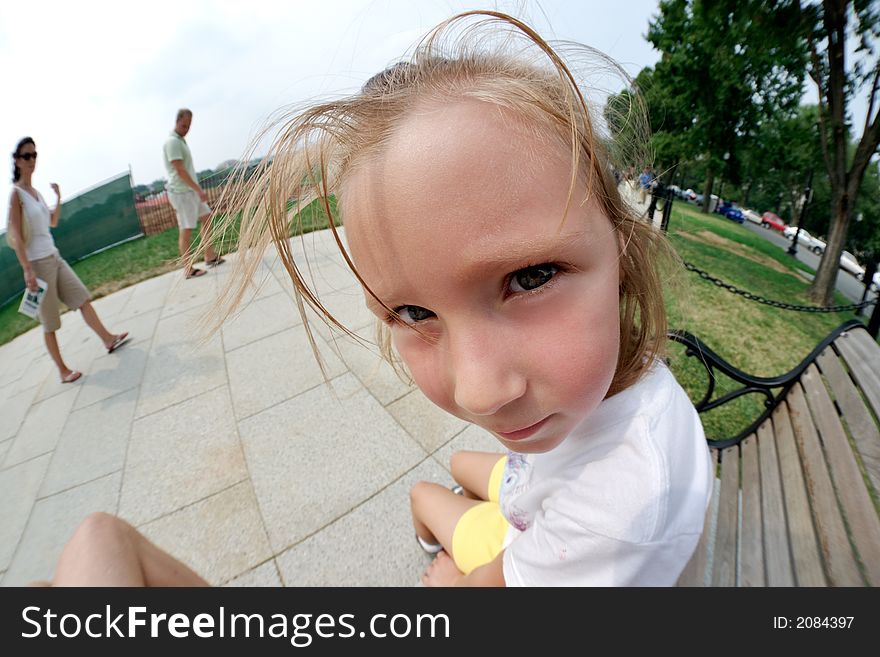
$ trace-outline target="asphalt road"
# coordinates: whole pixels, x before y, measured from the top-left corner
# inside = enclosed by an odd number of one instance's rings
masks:
[[[836,286],[838,290],[849,299],[855,302],[860,301],[864,290],[864,284],[851,274],[839,268]],[[772,229],[767,229],[746,220],[743,225],[752,232],[763,237],[772,243],[787,251],[791,245],[791,241]],[[816,270],[821,258],[799,244],[796,257],[802,262]]]

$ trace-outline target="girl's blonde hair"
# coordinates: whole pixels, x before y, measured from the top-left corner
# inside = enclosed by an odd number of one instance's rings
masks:
[[[626,74],[598,52],[576,44],[553,47],[519,19],[493,11],[474,11],[457,15],[432,30],[417,47],[411,57],[372,77],[357,94],[285,114],[280,132],[257,170],[247,177],[243,170],[227,194],[230,208],[242,211],[235,282],[224,291],[217,326],[232,313],[243,298],[269,244],[273,242],[294,286],[296,299],[310,341],[320,362],[304,306],[311,306],[325,323],[353,335],[325,308],[309,284],[301,263],[294,261],[289,237],[302,234],[301,210],[317,199],[346,263],[368,293],[392,313],[361,278],[336,230],[337,213],[330,197],[340,194],[352,168],[380,151],[403,117],[425,99],[439,103],[474,98],[517,114],[540,135],[555,135],[570,152],[572,165],[568,204],[579,176],[609,218],[620,240],[620,354],[609,396],[632,385],[663,351],[666,330],[660,264],[674,257],[663,236],[649,224],[636,217],[617,192],[607,143],[598,133],[580,82],[561,54],[564,49],[576,58],[601,61],[628,82]],[[631,148],[646,143],[645,116],[635,93],[629,93],[630,104],[623,116],[611,118],[618,125],[626,121],[629,133],[641,136]],[[647,154],[614,143],[614,151],[627,159],[616,163],[619,168],[648,161]],[[394,364],[387,327],[380,326],[379,343],[386,358]],[[236,212],[227,213],[227,229],[235,220]]]

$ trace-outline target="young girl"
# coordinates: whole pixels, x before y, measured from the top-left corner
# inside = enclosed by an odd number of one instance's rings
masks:
[[[236,286],[227,290],[230,310],[244,292],[269,243],[273,241],[301,297],[331,323],[344,329],[322,306],[302,272],[307,263],[294,262],[288,238],[293,214],[317,197],[329,216],[343,220],[348,249],[334,227],[340,249],[363,286],[366,303],[382,322],[382,345],[393,347],[417,385],[439,407],[494,434],[508,455],[465,452],[452,457],[452,472],[464,495],[433,483],[417,483],[411,495],[415,532],[421,545],[438,555],[422,579],[426,585],[673,585],[688,561],[701,533],[712,480],[709,456],[699,419],[687,397],[660,359],[666,328],[659,267],[670,251],[660,235],[635,217],[617,194],[608,157],[575,77],[556,51],[520,21],[495,12],[472,12],[451,19],[431,33],[411,60],[375,76],[355,95],[304,110],[291,118],[266,160],[273,162],[241,188],[243,214]],[[450,34],[462,37],[449,49],[444,40]],[[328,200],[333,194],[338,202],[338,218]]]

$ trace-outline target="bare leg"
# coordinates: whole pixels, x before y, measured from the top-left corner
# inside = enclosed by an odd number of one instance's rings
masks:
[[[439,542],[450,555],[452,555],[452,539],[456,525],[464,513],[481,502],[455,494],[447,487],[428,482],[418,482],[411,490],[410,494],[413,522],[416,532],[421,538],[430,543]]]
[[[200,226],[200,236],[201,244],[204,249],[205,261],[216,260],[217,254],[213,247],[211,228],[211,215],[205,215],[199,218]]]
[[[191,265],[189,257],[190,255],[190,246],[192,233],[192,229],[186,229],[180,228],[179,231],[179,241],[178,239],[179,252],[181,259],[185,264],[187,273]]]
[[[106,348],[110,348],[117,336],[108,331],[101,321],[90,301],[86,301],[79,309],[86,324],[97,334],[104,344]]]
[[[52,359],[56,365],[62,378],[63,379],[72,373],[72,371],[65,363],[62,358],[57,340],[56,332],[44,332],[44,338],[47,349]]]
[[[453,454],[450,460],[451,472],[453,477],[464,489],[465,496],[472,499],[489,500],[488,482],[492,471],[497,463],[504,455],[496,453],[469,451],[461,451]]]
[[[78,528],[62,552],[52,585],[63,586],[208,586],[207,582],[182,563],[150,542],[131,525],[115,516],[103,513],[95,513],[88,516]]]

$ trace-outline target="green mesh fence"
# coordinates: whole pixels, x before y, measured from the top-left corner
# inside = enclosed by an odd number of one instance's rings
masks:
[[[62,203],[62,212],[59,224],[52,232],[61,256],[71,263],[114,245],[142,235],[141,225],[135,207],[129,173],[123,173]],[[24,288],[23,275],[15,253],[6,243],[4,235],[0,249],[0,303],[4,303],[21,294]]]

